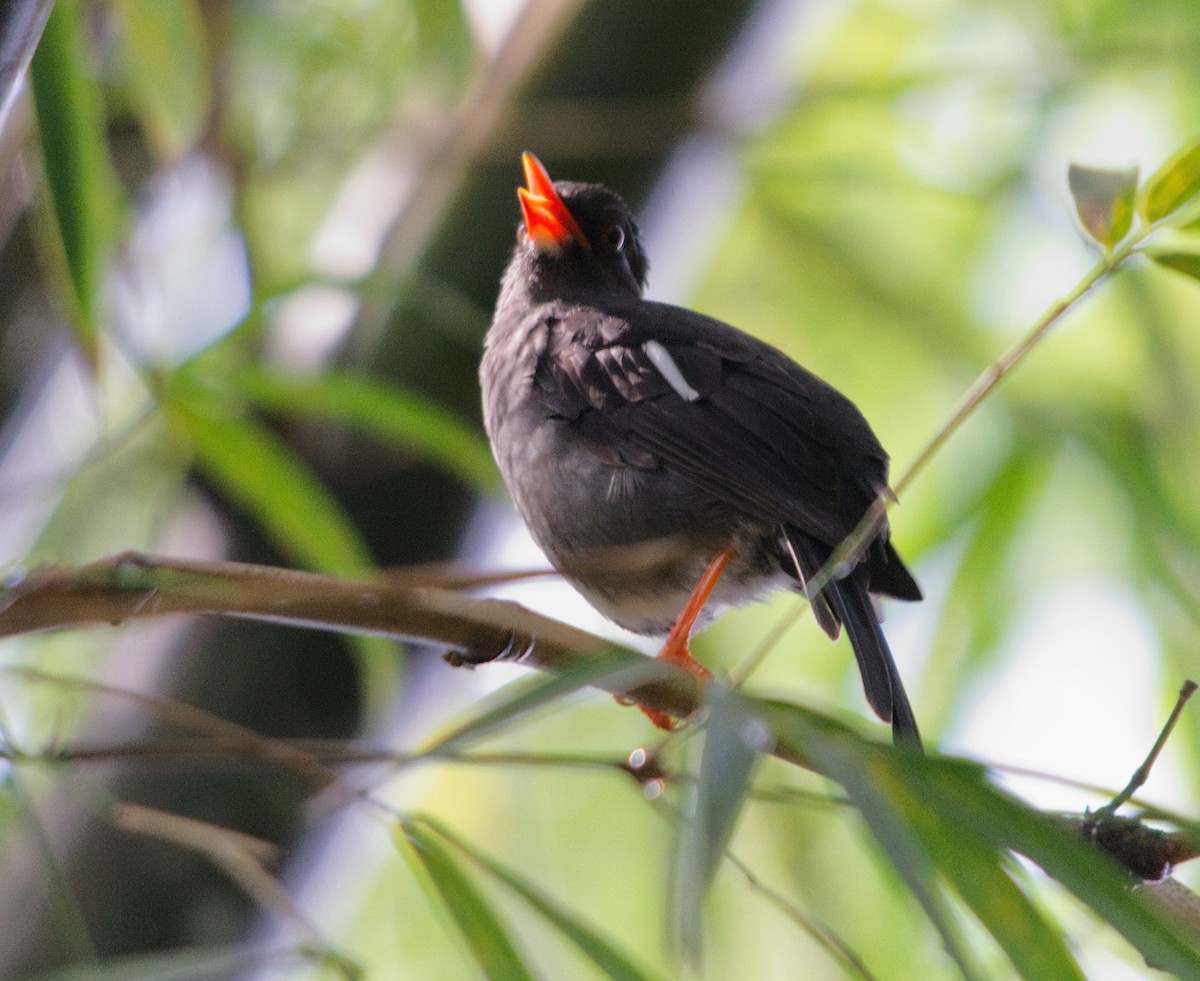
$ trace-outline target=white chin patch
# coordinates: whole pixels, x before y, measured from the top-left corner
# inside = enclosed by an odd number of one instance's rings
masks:
[[[650,360],[677,395],[689,402],[698,400],[701,396],[686,380],[678,366],[664,346],[656,340],[649,340],[643,344],[643,349]]]

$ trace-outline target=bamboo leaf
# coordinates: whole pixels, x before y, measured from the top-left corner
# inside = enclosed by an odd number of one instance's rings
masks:
[[[534,975],[524,962],[506,928],[491,905],[477,889],[468,876],[431,831],[412,820],[405,820],[394,827],[394,837],[403,854],[424,874],[419,876],[427,892],[438,899],[451,916],[470,954],[489,981],[534,981]]]
[[[1131,227],[1134,208],[1134,197],[1139,173],[1137,167],[1126,170],[1109,170],[1089,168],[1071,164],[1068,171],[1068,183],[1080,221],[1088,234],[1108,252],[1128,234]]]
[[[207,117],[211,85],[202,17],[195,0],[174,0],[169,4],[158,0],[114,0],[112,10],[121,28],[122,52],[132,103],[150,138],[162,156],[171,161],[181,160],[196,142]]]
[[[477,431],[421,395],[398,386],[366,378],[334,373],[311,378],[291,377],[255,369],[237,375],[237,384],[243,393],[261,407],[279,412],[294,412],[347,423],[359,431],[383,440],[397,443],[447,468],[470,486],[486,491],[497,487],[497,471],[486,442]]]
[[[939,857],[938,864],[943,871],[958,872],[953,880],[957,890],[999,944],[1021,977],[1033,981],[1049,978],[1084,981],[1082,970],[1064,941],[1061,931],[1050,925],[1004,867],[1002,856],[977,841],[947,842],[955,849],[955,854]]]
[[[703,746],[692,812],[682,824],[672,902],[672,917],[677,937],[686,956],[694,963],[699,963],[703,939],[702,912],[704,899],[728,844],[745,799],[753,769],[760,753],[771,748],[771,734],[762,722],[748,711],[744,697],[723,685],[714,682],[709,688]]]
[[[1148,223],[1155,223],[1177,211],[1200,193],[1200,141],[1196,141],[1179,151],[1165,162],[1146,182],[1140,195],[1139,206]]]
[[[897,782],[894,769],[889,778],[891,799],[918,835],[940,873],[948,879],[1008,956],[1021,977],[1034,981],[1046,978],[1083,981],[1082,972],[1063,941],[1061,932],[1051,927],[1005,869],[1006,853],[986,836],[980,834],[971,822],[953,823],[943,811],[930,806],[930,789],[925,782]],[[981,769],[971,766],[972,787],[954,786],[953,793],[988,793]],[[940,762],[927,776],[931,784],[939,780],[947,764]],[[955,802],[933,789],[933,800],[950,809]]]
[[[1154,249],[1146,252],[1147,256],[1153,261],[1164,268],[1180,273],[1200,282],[1200,252],[1191,251]]]
[[[933,856],[919,834],[893,799],[893,790],[887,780],[890,759],[903,765],[922,759],[914,753],[879,746],[862,740],[831,720],[820,718],[796,707],[774,703],[759,703],[766,711],[763,716],[781,740],[799,747],[803,757],[811,759],[818,771],[840,783],[883,848],[892,865],[918,901],[941,936],[948,952],[967,981],[985,976],[954,917]]]
[[[996,656],[997,643],[1012,624],[1004,612],[1012,608],[1017,587],[1009,562],[1009,546],[1043,496],[1048,475],[1057,458],[1055,445],[1047,445],[1045,440],[1018,438],[993,478],[963,512],[945,516],[944,534],[949,536],[951,527],[967,528],[967,542],[958,566],[945,591],[946,598],[932,648],[929,669],[942,678],[960,677],[968,671],[978,671]],[[951,708],[945,700],[938,704],[924,706],[927,719]],[[948,691],[940,693],[944,699],[950,697]]]
[[[867,743],[841,727],[790,706],[762,703],[781,740],[797,740],[820,772],[842,784],[902,875],[911,880],[914,854],[923,855],[937,872],[954,882],[1013,961],[1029,977],[1078,977],[1071,955],[1052,938],[1055,931],[1007,886],[995,877],[1005,850],[1030,858],[1124,936],[1153,966],[1187,977],[1200,977],[1200,955],[1179,927],[1150,906],[1131,888],[1134,880],[1115,863],[1068,832],[1060,822],[1038,812],[990,784],[983,767],[958,760],[926,758]],[[1032,940],[1044,948],[1035,954],[1021,948]],[[990,890],[967,880],[970,876],[990,883]],[[1048,964],[1054,966],[1051,973],[1036,973]]]
[[[1133,888],[1135,881],[1113,861],[1083,843],[1050,818],[1031,809],[997,789],[981,785],[981,776],[967,777],[961,768],[945,770],[941,809],[950,819],[964,821],[996,844],[1026,856],[1063,885],[1126,938],[1151,965],[1182,977],[1200,977],[1200,955],[1180,927],[1144,900]]]
[[[31,87],[39,128],[46,179],[74,303],[73,318],[78,340],[89,357],[95,358],[99,331],[97,300],[120,206],[116,182],[106,150],[101,95],[87,69],[90,59],[85,43],[86,31],[78,0],[59,0],[52,10],[30,68]]]
[[[523,876],[480,851],[440,822],[424,814],[411,819],[424,825],[448,842],[496,879],[518,894],[613,981],[646,981],[654,976],[638,967],[610,941],[584,922],[573,912],[552,898]]]
[[[233,500],[258,520],[283,551],[308,568],[333,573],[356,572],[371,566],[370,556],[357,531],[334,497],[301,460],[264,428],[249,418],[223,414],[186,398],[169,395],[165,404],[172,423],[184,432],[194,448],[199,467]]]

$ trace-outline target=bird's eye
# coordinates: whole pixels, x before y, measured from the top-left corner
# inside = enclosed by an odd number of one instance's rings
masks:
[[[621,224],[613,224],[606,229],[603,236],[604,243],[612,252],[617,253],[623,249],[625,242],[625,232]]]

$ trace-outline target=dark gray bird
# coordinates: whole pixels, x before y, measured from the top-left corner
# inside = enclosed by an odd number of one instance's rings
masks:
[[[781,587],[801,591],[887,486],[888,458],[860,411],[845,397],[775,348],[723,323],[682,308],[642,299],[648,265],[630,211],[618,195],[600,185],[552,181],[535,156],[523,155],[527,187],[518,190],[524,221],[502,284],[481,367],[484,418],[491,445],[517,509],[555,568],[604,615],[637,634],[669,634],[660,655],[708,677],[687,651],[690,634],[733,607]],[[880,624],[872,593],[919,601],[922,592],[890,543],[885,523],[856,563],[809,600],[817,621],[832,638],[845,625],[857,658],[868,703],[883,720],[891,722],[896,741],[920,747],[917,725]],[[670,719],[648,711],[655,724],[670,726]]]

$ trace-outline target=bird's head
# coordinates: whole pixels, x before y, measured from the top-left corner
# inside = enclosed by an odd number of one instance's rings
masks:
[[[543,276],[569,287],[628,290],[639,297],[645,285],[648,265],[632,215],[620,196],[600,185],[571,182],[554,182],[534,154],[524,153],[522,159],[527,186],[517,189],[524,220],[518,235],[518,248],[537,264]]]

